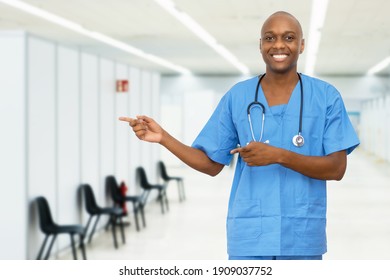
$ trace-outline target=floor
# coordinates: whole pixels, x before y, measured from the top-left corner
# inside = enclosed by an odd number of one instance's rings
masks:
[[[102,231],[94,237],[91,244],[87,244],[87,258],[93,260],[122,260],[226,260],[225,221],[230,184],[234,171],[230,168],[225,168],[221,174],[216,177],[210,177],[196,172],[186,167],[178,168],[168,168],[168,172],[172,175],[179,175],[185,178],[186,201],[179,202],[176,184],[172,183],[169,187],[170,211],[162,215],[158,202],[153,201],[146,207],[146,218],[147,226],[139,232],[135,231],[134,225],[126,226],[126,244],[120,244],[119,249],[114,248],[111,233]],[[343,180],[339,182],[328,182],[328,251],[323,258],[327,260],[386,260],[390,259],[390,165],[373,157],[359,149],[349,156],[348,168]],[[60,259],[72,259],[71,254],[67,252],[56,257]],[[128,221],[132,224],[131,215]]]

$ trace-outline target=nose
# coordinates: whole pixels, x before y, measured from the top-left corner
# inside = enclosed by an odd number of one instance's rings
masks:
[[[281,49],[285,48],[285,44],[283,40],[280,38],[276,38],[272,47],[276,49]]]

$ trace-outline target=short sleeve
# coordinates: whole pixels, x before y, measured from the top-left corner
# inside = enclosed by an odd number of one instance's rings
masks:
[[[232,119],[230,95],[228,91],[221,100],[210,118],[191,146],[205,152],[210,159],[221,164],[228,165],[232,158],[230,151],[237,146],[238,141],[237,132]]]
[[[360,142],[347,113],[341,96],[337,90],[331,87],[332,91],[327,100],[327,106],[325,127],[324,136],[324,150],[326,155],[339,151],[344,150],[349,154],[358,146]]]

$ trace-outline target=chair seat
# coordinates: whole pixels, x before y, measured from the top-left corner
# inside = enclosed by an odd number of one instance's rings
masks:
[[[164,185],[154,184],[156,185],[150,185],[148,186],[151,190],[152,189],[162,190],[166,188]]]
[[[84,234],[85,229],[83,226],[77,225],[54,225],[47,228],[52,231],[50,232],[53,234],[67,233],[76,234]]]
[[[116,215],[118,216],[123,214],[123,209],[119,207],[101,207],[97,205],[92,206],[90,205],[88,209],[88,213],[92,215],[109,214]]]
[[[137,202],[141,200],[141,196],[124,196],[123,199],[124,201],[133,202]]]
[[[100,208],[99,209],[100,214],[109,214],[119,216],[124,214],[124,212],[122,208],[117,207],[115,208],[109,207],[103,208],[104,207]]]
[[[181,177],[172,177],[170,176],[166,179],[171,180],[183,180],[183,178]]]

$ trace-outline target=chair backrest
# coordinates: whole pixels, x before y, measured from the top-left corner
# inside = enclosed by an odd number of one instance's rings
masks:
[[[111,175],[110,175],[106,177],[105,182],[106,188],[109,190],[111,197],[115,203],[122,203],[123,201],[123,197],[121,193],[120,192],[119,186],[115,177]]]
[[[94,193],[92,187],[88,184],[83,184],[81,187],[84,193],[84,195],[86,207],[87,212],[92,215],[97,213],[99,208],[96,201]]]
[[[136,179],[140,186],[142,188],[147,190],[150,189],[150,184],[148,182],[145,170],[143,167],[137,167],[136,172]]]
[[[158,169],[161,177],[164,181],[168,181],[169,179],[169,177],[166,170],[165,164],[161,161],[159,161],[158,164]]]
[[[51,211],[48,202],[46,198],[42,196],[36,198],[36,202],[38,207],[39,219],[40,223],[40,227],[43,232],[47,234],[51,233],[51,229],[55,224],[51,214]]]

